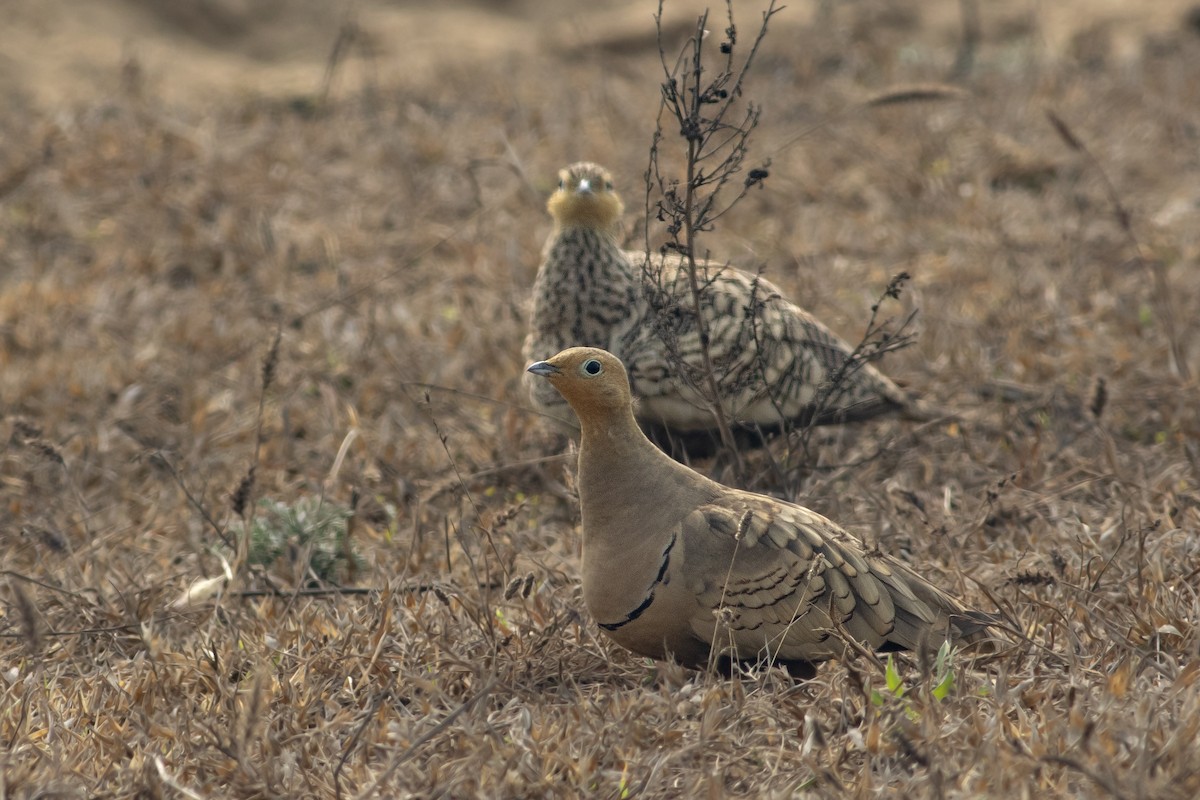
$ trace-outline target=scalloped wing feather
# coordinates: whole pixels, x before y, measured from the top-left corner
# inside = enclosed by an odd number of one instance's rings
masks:
[[[734,419],[748,423],[777,424],[780,418],[799,418],[811,411],[826,383],[845,363],[852,349],[811,314],[785,299],[779,289],[767,280],[733,269],[704,264],[706,280],[702,303],[709,336],[709,356],[720,379],[722,398]],[[684,375],[676,363],[702,364],[700,333],[690,301],[690,289],[677,261],[667,261],[660,278],[646,282],[664,287],[659,296],[650,300],[646,323],[630,331],[630,338],[620,343],[635,394],[644,398],[643,412],[657,416],[665,423],[684,429],[711,428],[711,415],[693,376]],[[905,404],[904,393],[870,365],[860,365],[841,380],[839,396],[826,398],[831,411],[852,418],[866,417]],[[644,254],[625,253],[635,263],[644,263]]]
[[[766,497],[730,490],[727,494],[691,513],[682,526],[687,547],[701,561],[724,566],[707,572],[707,579],[693,583],[700,606],[692,625],[694,633],[718,644],[728,641],[745,657],[767,647],[780,658],[814,660],[836,655],[843,647],[834,632],[840,627],[856,639],[875,648],[889,642],[904,647],[916,647],[921,631],[961,609],[956,602],[898,563],[879,554],[869,552],[849,534],[816,512]]]

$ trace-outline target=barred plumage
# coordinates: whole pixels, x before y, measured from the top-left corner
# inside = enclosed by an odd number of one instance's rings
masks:
[[[934,646],[943,638],[959,644],[990,642],[995,617],[969,609],[900,562],[864,545],[830,520],[804,507],[718,484],[668,457],[648,440],[634,420],[629,382],[619,359],[598,348],[570,348],[527,369],[563,395],[581,421],[578,480],[583,529],[583,589],[586,604],[600,626],[616,642],[637,653],[699,667],[718,660],[772,660],[799,674],[810,674],[813,663],[842,655],[848,637],[870,648],[885,650]]]
[[[559,187],[547,204],[556,226],[547,243],[535,283],[531,326],[523,350],[527,361],[576,345],[601,347],[615,353],[627,366],[640,423],[684,435],[715,430],[716,419],[705,397],[700,328],[696,320],[687,270],[681,257],[652,258],[620,249],[616,233],[623,207],[606,169],[584,161],[561,171]],[[730,420],[747,428],[775,430],[785,422],[825,424],[861,420],[892,411],[924,419],[929,414],[876,368],[851,357],[852,348],[807,311],[788,301],[772,282],[731,267],[701,263],[701,307],[709,337],[709,352],[723,409]],[[529,383],[534,403],[548,414],[572,421],[563,401],[541,381]]]

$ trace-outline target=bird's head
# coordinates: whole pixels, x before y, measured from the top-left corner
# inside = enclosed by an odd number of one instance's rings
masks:
[[[550,197],[547,208],[559,228],[581,227],[610,232],[615,230],[623,212],[623,203],[614,191],[612,177],[606,169],[592,162],[578,162],[560,171],[558,188]]]
[[[563,396],[584,424],[591,419],[610,417],[615,413],[632,412],[631,392],[625,368],[617,357],[603,349],[586,347],[575,347],[563,351],[546,360],[534,363],[527,368],[528,372],[546,378]]]

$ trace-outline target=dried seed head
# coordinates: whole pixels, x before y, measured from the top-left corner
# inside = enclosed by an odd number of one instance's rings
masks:
[[[750,187],[756,185],[761,185],[764,180],[769,176],[769,170],[764,167],[756,168],[750,170],[745,181],[745,186]]]
[[[31,653],[35,653],[40,650],[41,640],[41,628],[38,617],[37,609],[33,601],[19,581],[10,579],[9,583],[17,608],[22,632]]]
[[[271,385],[273,381],[278,361],[278,355],[281,342],[281,331],[277,330],[271,345],[264,359],[262,369],[262,383],[263,391],[266,391]]]
[[[1095,380],[1088,408],[1094,418],[1098,420],[1101,416],[1107,403],[1108,397],[1106,382],[1104,376],[1097,376]]]
[[[255,480],[255,465],[251,465],[244,477],[241,480],[231,498],[231,505],[234,512],[236,514],[244,520],[246,508]]]

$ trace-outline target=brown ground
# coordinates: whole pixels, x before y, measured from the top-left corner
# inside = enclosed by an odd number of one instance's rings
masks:
[[[1134,15],[1121,2],[983,4],[982,44],[962,97],[865,109],[861,101],[904,85],[946,80],[958,46],[958,3],[797,4],[776,18],[746,93],[764,109],[751,158],[773,158],[771,177],[703,242],[716,254],[765,268],[768,276],[852,339],[892,273],[913,274],[903,303],[920,308],[920,340],[882,367],[966,419],[934,426],[884,421],[824,433],[798,484],[800,500],[880,543],[977,606],[1009,612],[1029,639],[991,664],[956,658],[952,694],[936,701],[918,659],[896,662],[908,694],[894,697],[876,660],[854,656],[797,685],[770,669],[730,681],[633,658],[602,640],[580,602],[576,506],[559,498],[571,472],[519,391],[525,303],[548,225],[541,206],[559,165],[586,156],[614,168],[636,233],[659,76],[648,2],[613,8],[592,3],[353,4],[353,15],[316,0],[143,2],[44,0],[9,9],[0,36],[0,442],[0,598],[0,797],[778,796],[1191,798],[1200,795],[1200,72],[1200,37],[1184,3],[1158,2]],[[257,596],[251,590],[308,586],[286,554],[268,569],[247,567],[228,546],[241,532],[232,497],[253,465],[252,501],[359,503],[351,537],[362,563],[338,577],[368,594]],[[236,573],[225,595],[173,605],[196,579],[221,576],[225,559]],[[673,3],[667,39],[680,43],[695,10]],[[325,77],[338,39],[345,55]],[[744,37],[758,17],[740,10]]]

